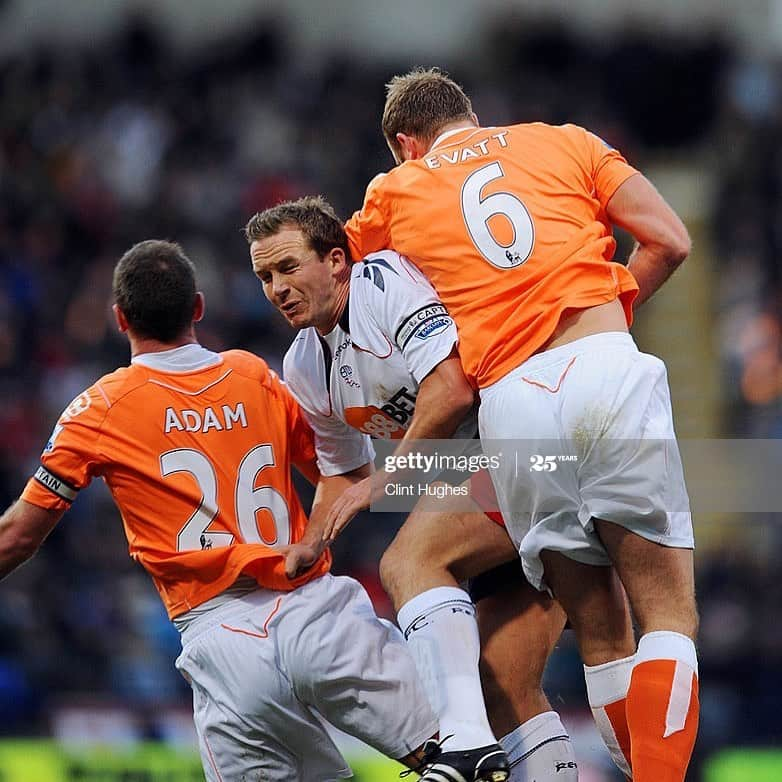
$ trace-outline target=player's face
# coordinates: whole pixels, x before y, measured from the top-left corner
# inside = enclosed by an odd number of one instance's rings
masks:
[[[250,250],[255,275],[261,280],[265,296],[283,315],[292,326],[299,329],[311,326],[322,327],[335,321],[336,295],[336,282],[329,256],[323,259],[311,248],[305,235],[297,228],[284,228],[275,235],[252,242]]]

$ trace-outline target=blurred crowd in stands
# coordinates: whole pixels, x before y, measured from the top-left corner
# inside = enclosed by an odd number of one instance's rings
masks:
[[[110,275],[117,257],[134,242],[150,237],[177,239],[195,261],[208,310],[198,335],[209,348],[241,347],[260,353],[276,368],[293,334],[267,304],[251,272],[241,228],[252,213],[283,199],[320,191],[346,216],[360,204],[366,182],[392,162],[379,131],[385,80],[416,63],[376,64],[335,53],[315,63],[290,48],[280,21],[259,22],[244,37],[176,56],[160,34],[137,19],[111,41],[86,49],[40,48],[0,61],[0,501],[7,507],[36,466],[39,452],[62,408],[96,377],[128,361],[126,341],[110,325]],[[782,77],[773,63],[746,62],[720,37],[662,40],[631,30],[598,46],[558,27],[503,20],[489,29],[462,62],[443,63],[473,94],[476,110],[487,124],[532,120],[580,123],[599,133],[638,165],[669,150],[692,153],[715,182],[714,202],[703,206],[714,248],[714,340],[719,344],[726,409],[722,436],[782,438],[782,145]],[[102,484],[84,493],[36,558],[0,586],[0,734],[45,733],[51,703],[64,698],[118,699],[145,707],[188,700],[188,689],[172,666],[179,642],[144,574],[127,558],[119,519]],[[770,534],[762,551],[728,547],[700,558],[702,729],[700,751],[733,743],[779,743],[782,738],[778,705],[782,698],[782,628],[777,617],[782,598],[775,557],[782,549],[779,533]],[[363,577],[381,611],[390,612],[376,579],[376,561],[399,519],[375,514],[353,524],[336,549],[336,569]],[[581,670],[567,632],[548,679],[555,706],[583,707]]]

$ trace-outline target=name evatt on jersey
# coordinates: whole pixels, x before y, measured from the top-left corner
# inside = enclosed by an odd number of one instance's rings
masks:
[[[401,439],[413,417],[420,382],[436,365],[449,356],[458,340],[454,323],[429,283],[407,259],[392,251],[383,251],[369,256],[353,266],[347,311],[332,332],[321,337],[313,327],[301,331],[285,356],[284,371],[286,382],[303,409],[314,431],[319,467],[324,475],[341,474],[369,462],[374,455],[367,438]],[[476,429],[474,416],[470,416],[456,436],[473,437]]]
[[[487,138],[483,138],[479,141],[424,157],[424,161],[428,169],[437,169],[444,165],[454,165],[483,157],[489,156],[493,150],[505,148],[509,146],[508,131],[503,130],[492,134]],[[487,129],[479,129],[476,133],[485,134]]]

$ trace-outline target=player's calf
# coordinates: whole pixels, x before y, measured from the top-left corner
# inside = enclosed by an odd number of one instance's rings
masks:
[[[697,629],[692,549],[659,545],[615,524],[596,520],[596,527],[627,591],[632,608],[641,630],[641,636],[635,656],[626,701],[626,717],[630,737],[632,774],[635,782],[680,782],[684,779],[696,738],[699,711],[697,654],[693,640]]]

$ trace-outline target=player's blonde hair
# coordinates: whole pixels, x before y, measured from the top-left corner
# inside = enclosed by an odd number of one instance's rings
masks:
[[[419,67],[403,75],[394,76],[386,86],[386,99],[382,121],[382,129],[387,142],[398,157],[401,150],[396,139],[397,133],[415,136],[425,143],[431,143],[445,125],[458,120],[471,119],[473,115],[471,102],[462,88],[444,72],[437,68],[426,69]]]

